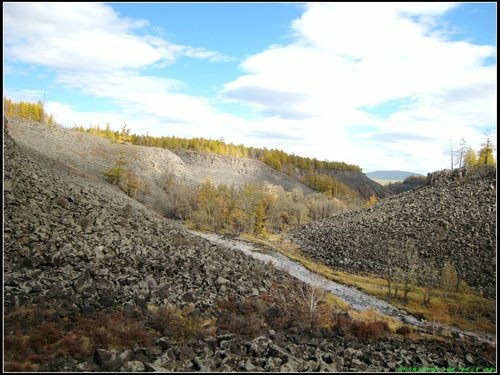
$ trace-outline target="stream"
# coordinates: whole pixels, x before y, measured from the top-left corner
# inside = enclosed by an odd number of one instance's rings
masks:
[[[276,269],[282,270],[294,277],[306,283],[320,287],[329,292],[342,299],[349,304],[352,309],[357,310],[372,309],[380,313],[397,319],[406,324],[414,326],[418,331],[430,333],[434,331],[449,331],[457,338],[466,337],[474,341],[478,341],[492,343],[496,343],[495,337],[491,335],[478,334],[473,332],[467,332],[454,327],[428,322],[417,318],[376,297],[367,294],[354,287],[343,285],[330,280],[307,269],[301,264],[290,259],[282,254],[267,248],[264,249],[249,241],[237,238],[209,233],[203,233],[189,230],[191,233],[228,248],[240,251],[253,258],[263,262],[272,264]]]

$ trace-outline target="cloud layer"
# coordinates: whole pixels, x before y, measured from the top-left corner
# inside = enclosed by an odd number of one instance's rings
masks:
[[[475,148],[482,142],[484,128],[496,128],[496,47],[452,39],[453,35],[440,26],[439,17],[459,5],[452,3],[382,3],[376,4],[308,3],[301,17],[290,24],[295,40],[288,45],[273,45],[259,53],[245,58],[240,66],[244,73],[231,82],[222,83],[218,97],[206,98],[187,94],[184,83],[171,74],[169,68],[183,58],[193,58],[215,63],[233,59],[200,46],[188,46],[172,43],[150,30],[148,21],[124,18],[107,5],[94,3],[30,3],[8,3],[4,5],[4,52],[8,71],[13,72],[20,63],[43,67],[56,74],[54,84],[109,102],[122,109],[119,113],[80,113],[75,103],[47,103],[58,120],[72,125],[77,119],[82,123],[118,121],[117,128],[125,121],[133,130],[156,135],[202,136],[259,146],[276,147],[307,156],[358,164],[365,170],[382,169],[402,169],[421,173],[447,167],[446,149],[451,138],[458,140],[462,136]],[[223,105],[245,106],[256,115],[250,119],[222,111]]]

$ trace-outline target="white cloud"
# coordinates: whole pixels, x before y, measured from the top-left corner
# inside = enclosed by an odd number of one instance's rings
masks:
[[[154,135],[165,135],[164,127],[176,125],[182,128],[187,136],[211,136],[211,130],[221,133],[220,125],[238,122],[236,118],[216,112],[207,99],[179,93],[184,87],[184,83],[176,79],[145,74],[145,70],[152,67],[165,67],[181,57],[204,59],[210,62],[227,61],[232,58],[205,48],[171,43],[163,38],[148,34],[139,36],[132,33],[137,29],[141,29],[149,24],[144,20],[132,20],[121,17],[108,5],[93,3],[44,3],[28,4],[8,3],[4,8],[5,51],[7,60],[11,64],[18,62],[43,66],[56,72],[55,83],[87,95],[112,101],[123,108],[122,113],[90,112],[79,112],[74,106],[59,102],[49,102],[47,108],[54,113],[58,121],[68,126],[75,124],[94,124],[107,122],[118,127],[127,122],[133,130],[145,130]],[[147,130],[144,123],[149,125]]]
[[[4,7],[4,51],[9,60],[40,65],[60,71],[114,71],[118,69],[136,69],[148,67],[155,63],[164,65],[174,62],[178,57],[183,56],[207,59],[211,61],[225,61],[228,57],[216,52],[200,48],[174,44],[156,36],[148,35],[138,36],[132,33],[137,29],[142,29],[148,25],[147,20],[131,20],[120,16],[108,5],[96,3],[7,3]]]
[[[435,27],[438,23],[436,17],[457,5],[452,3],[380,3],[374,4],[308,3],[306,13],[292,24],[296,37],[295,43],[284,46],[274,46],[245,60],[242,65],[247,73],[224,85],[222,94],[229,99],[244,102],[265,113],[284,117],[284,106],[301,113],[304,142],[303,152],[327,155],[328,158],[355,162],[366,168],[375,160],[379,163],[386,161],[385,168],[417,169],[423,171],[447,167],[443,151],[452,136],[456,141],[462,136],[469,137],[469,142],[478,145],[482,136],[480,126],[496,124],[496,65],[484,65],[487,58],[496,58],[495,46],[481,46],[463,41],[452,41],[444,37],[445,33]],[[365,109],[403,98],[411,103],[383,120]],[[266,96],[254,94],[272,89],[283,100],[268,100]],[[356,136],[351,135],[353,127],[370,126],[373,131]],[[409,134],[405,140],[390,141],[386,134]],[[297,98],[292,102],[285,102],[288,97]]]
[[[93,3],[8,3],[4,5],[4,49],[7,63],[12,66],[16,61],[44,66],[57,72],[56,83],[94,97],[109,100],[123,108],[122,113],[80,112],[65,103],[49,102],[48,106],[59,121],[69,125],[110,122],[117,129],[125,122],[135,131],[157,135],[174,134],[187,137],[224,138],[228,141],[253,146],[277,147],[301,155],[358,164],[365,170],[382,169],[400,169],[423,173],[448,166],[448,158],[445,154],[450,138],[457,140],[463,136],[477,149],[484,138],[482,134],[485,126],[496,126],[496,65],[485,65],[486,58],[496,58],[496,47],[449,40],[446,30],[437,28],[440,16],[457,4],[432,3],[308,3],[302,16],[291,24],[296,40],[288,45],[275,45],[246,59],[240,66],[246,73],[224,85],[219,97],[213,99],[193,96],[181,92],[185,84],[175,79],[156,76],[144,72],[151,67],[164,67],[174,63],[182,56],[217,62],[232,59],[204,48],[174,44],[147,31],[148,21],[123,18],[106,5]],[[225,101],[244,104],[260,114],[256,119],[248,120],[216,110],[216,104]],[[386,117],[377,116],[373,107],[403,98],[408,103]]]

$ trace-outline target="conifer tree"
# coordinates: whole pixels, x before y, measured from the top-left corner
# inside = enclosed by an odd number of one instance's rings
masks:
[[[122,153],[117,161],[116,159],[115,165],[109,169],[105,171],[104,170],[104,174],[110,183],[117,185],[125,175],[125,171],[124,165],[127,163],[125,159],[123,154]]]
[[[470,147],[466,150],[464,157],[464,165],[467,167],[473,166],[477,164],[477,156],[475,151]]]
[[[490,134],[485,134],[486,138],[484,144],[483,142],[482,147],[479,151],[478,160],[478,164],[483,165],[496,165],[496,161],[493,154],[494,148],[491,138]]]

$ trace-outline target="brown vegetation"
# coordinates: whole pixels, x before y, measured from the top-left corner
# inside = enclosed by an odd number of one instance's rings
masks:
[[[24,305],[6,311],[4,315],[5,332],[4,337],[4,355],[6,371],[37,371],[41,365],[57,358],[69,356],[76,358],[84,358],[89,356],[98,348],[133,348],[134,344],[150,345],[158,335],[148,330],[141,321],[126,317],[122,311],[115,311],[108,313],[99,313],[93,316],[85,316],[77,315],[70,317],[60,317],[56,312],[62,308],[58,306],[48,306]]]

